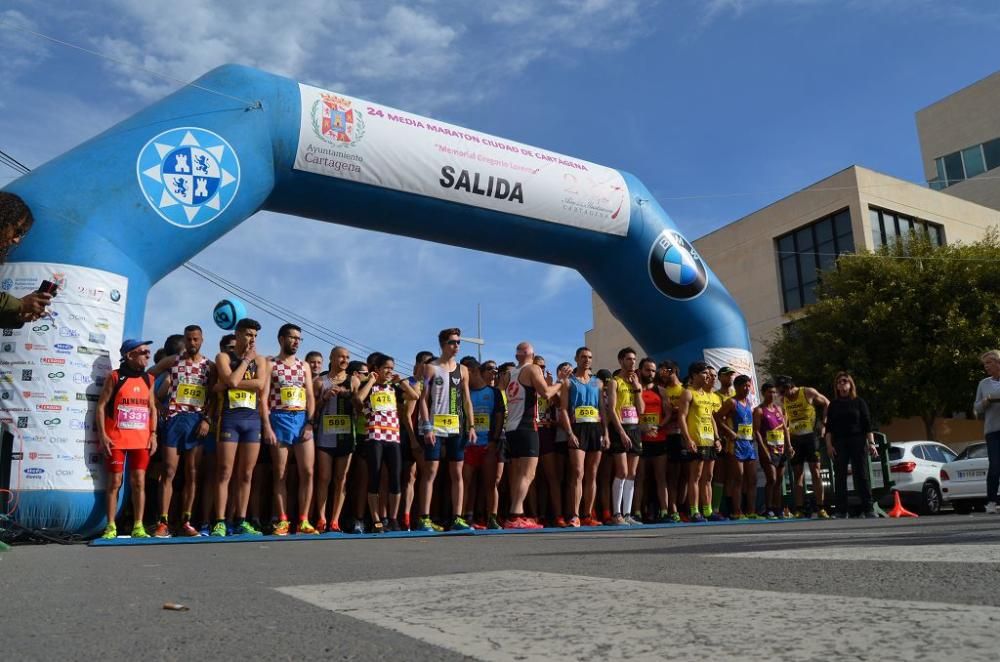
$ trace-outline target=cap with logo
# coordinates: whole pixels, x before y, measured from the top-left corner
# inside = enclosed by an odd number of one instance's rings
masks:
[[[137,348],[146,345],[151,345],[153,341],[147,340],[144,341],[136,339],[125,339],[120,348],[120,354],[123,356]]]

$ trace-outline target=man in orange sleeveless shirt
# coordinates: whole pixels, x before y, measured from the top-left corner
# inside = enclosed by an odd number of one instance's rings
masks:
[[[134,523],[132,538],[149,538],[142,521],[145,502],[144,486],[146,469],[151,455],[156,450],[156,425],[157,417],[155,399],[151,391],[152,378],[145,370],[150,356],[149,341],[126,339],[119,348],[122,358],[120,367],[108,374],[98,400],[95,421],[106,458],[107,480],[106,491],[108,524],[102,537],[109,540],[117,537],[115,519],[126,459],[129,463]]]

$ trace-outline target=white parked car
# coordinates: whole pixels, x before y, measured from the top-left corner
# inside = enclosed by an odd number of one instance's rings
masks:
[[[987,449],[985,442],[968,445],[954,461],[948,464],[939,471],[943,499],[953,507],[957,513],[966,514],[986,504],[986,480],[988,465]]]
[[[942,468],[952,462],[958,455],[948,447],[935,441],[908,441],[906,442],[893,442],[889,448],[889,465],[890,477],[904,504],[908,508],[917,510],[922,514],[935,514],[939,512],[943,503],[940,481],[940,472]],[[885,505],[891,504],[891,495],[885,501]]]

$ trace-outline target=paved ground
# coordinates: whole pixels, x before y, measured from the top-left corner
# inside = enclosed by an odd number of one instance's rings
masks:
[[[490,660],[725,659],[913,659],[996,660],[995,633],[1000,621],[1000,518],[981,514],[894,521],[869,520],[446,538],[287,541],[104,548],[72,547],[20,547],[0,555],[0,659],[31,660],[114,658],[193,659],[209,656],[221,659],[451,660],[473,658]],[[190,611],[165,611],[165,602],[183,603]]]

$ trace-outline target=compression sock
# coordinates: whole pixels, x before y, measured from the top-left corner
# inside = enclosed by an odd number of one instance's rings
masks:
[[[629,514],[632,512],[635,483],[635,479],[624,479],[623,497],[622,510],[621,509],[622,514]]]
[[[625,480],[617,477],[613,479],[612,488],[612,496],[611,509],[613,514],[617,515],[623,512],[621,507]]]

